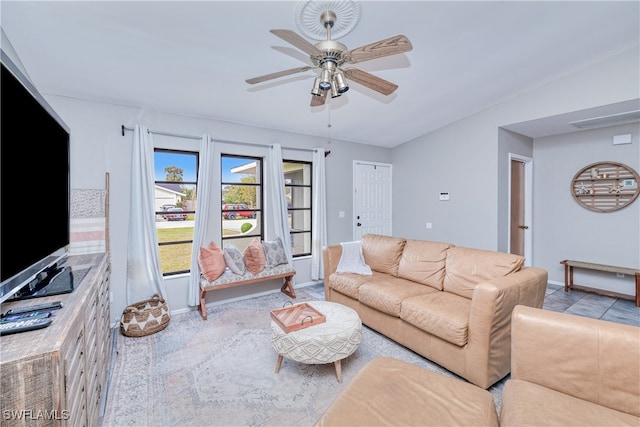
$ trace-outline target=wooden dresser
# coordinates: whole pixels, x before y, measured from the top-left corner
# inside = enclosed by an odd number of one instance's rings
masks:
[[[63,308],[56,311],[51,325],[42,329],[8,335],[0,337],[0,424],[9,426],[98,426],[99,413],[110,364],[112,335],[110,329],[110,265],[107,254],[70,256],[64,264],[72,267],[75,289],[72,293],[5,303],[0,307],[3,313],[12,308],[61,300]]]

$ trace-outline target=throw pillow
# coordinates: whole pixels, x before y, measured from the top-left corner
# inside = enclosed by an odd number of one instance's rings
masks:
[[[227,266],[232,272],[240,275],[244,275],[246,271],[246,267],[243,258],[243,256],[239,249],[232,245],[228,245],[223,252],[224,259]]]
[[[262,241],[263,245],[266,259],[267,266],[271,267],[276,266],[282,264],[287,264],[288,261],[283,243],[279,236],[275,240],[271,241]]]
[[[198,261],[201,272],[207,281],[212,282],[222,275],[225,270],[226,266],[222,249],[214,242],[211,242],[208,247],[201,247],[199,251]]]
[[[244,251],[244,258],[247,269],[253,274],[255,275],[261,272],[265,268],[266,262],[265,253],[262,244],[258,238],[255,238]]]

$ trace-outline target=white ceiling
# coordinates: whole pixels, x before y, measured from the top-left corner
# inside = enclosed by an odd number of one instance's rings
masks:
[[[325,106],[310,108],[310,92],[316,69],[251,86],[244,79],[310,64],[308,56],[268,31],[272,29],[289,29],[300,33],[293,18],[299,2],[281,1],[105,1],[0,1],[1,26],[36,87],[44,94],[55,94],[189,116],[200,117],[386,147],[392,147],[456,121],[533,88],[640,44],[640,1],[496,1],[360,1],[361,18],[354,30],[338,40],[351,49],[398,34],[405,34],[413,43],[413,51],[356,64],[362,69],[399,85],[398,91],[385,97],[352,81],[350,90],[340,98],[328,99]],[[534,131],[536,137],[554,130],[541,130],[539,122]]]

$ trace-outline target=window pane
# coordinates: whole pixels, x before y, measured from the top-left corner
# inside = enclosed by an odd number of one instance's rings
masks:
[[[311,209],[311,187],[287,187],[288,208],[302,208]]]
[[[261,180],[260,162],[253,158],[244,157],[226,156],[223,155],[221,160],[222,162],[222,177],[221,179],[223,183],[241,183],[251,182],[260,184]]]
[[[309,231],[304,233],[291,233],[292,245],[292,253],[294,256],[299,255],[307,255],[311,254],[311,234]]]
[[[166,245],[159,245],[159,253],[161,268],[163,274],[187,271],[189,271],[191,266],[192,242],[181,243]]]
[[[261,212],[250,212],[255,213],[256,217],[255,218],[239,216],[232,220],[232,215],[236,212],[228,211],[229,219],[225,218],[224,212],[222,218],[222,237],[227,237],[245,235],[260,236],[262,235],[261,228],[262,221],[261,220],[262,216]]]
[[[283,161],[283,169],[285,181],[285,185],[295,184],[296,185],[311,185],[311,164],[307,163],[303,163],[291,162]]]
[[[190,152],[179,152],[168,150],[156,150],[154,153],[154,167],[155,181],[175,181],[196,182],[197,178],[196,174],[197,158],[196,153]]]
[[[298,211],[294,210],[290,212],[290,226],[292,232],[299,231],[311,231],[311,210],[302,210]]]

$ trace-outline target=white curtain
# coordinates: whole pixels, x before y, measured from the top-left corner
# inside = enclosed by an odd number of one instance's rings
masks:
[[[325,156],[324,149],[316,148],[313,153],[313,200],[312,225],[311,268],[311,280],[317,280],[324,279],[323,266],[322,249],[326,244],[327,240],[326,217],[326,196],[325,173]]]
[[[195,307],[199,301],[199,290],[200,270],[198,262],[199,248],[209,243],[204,241],[208,233],[209,219],[215,217],[211,212],[211,197],[214,169],[214,144],[209,134],[203,134],[201,142],[197,182],[197,192],[196,209],[191,266],[191,273],[189,278],[188,295],[188,304]]]
[[[155,292],[165,296],[163,279],[159,261],[158,248],[155,220],[154,180],[154,146],[152,136],[146,127],[135,125],[131,169],[131,192],[127,263],[127,282],[127,305],[150,298]]]
[[[290,231],[288,221],[288,213],[285,188],[281,147],[279,144],[272,144],[270,152],[270,158],[268,164],[269,185],[267,186],[269,195],[268,199],[272,207],[272,211],[276,235],[281,238],[284,245],[285,251],[290,264],[293,265],[292,260],[291,242]]]

